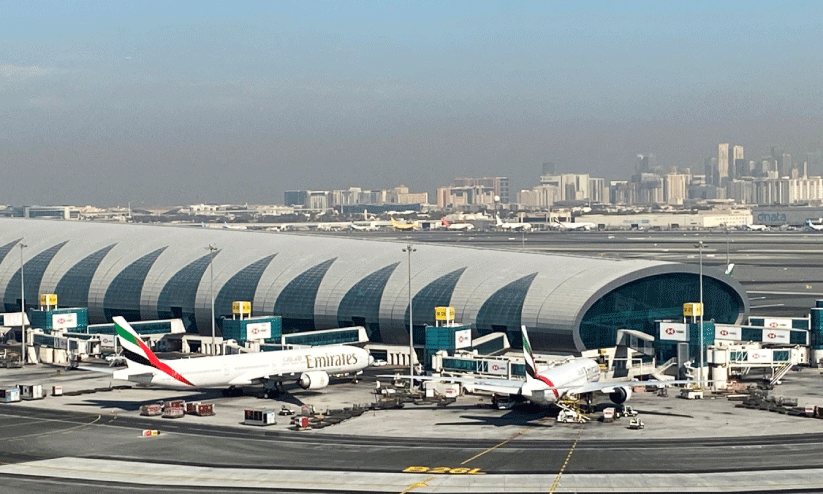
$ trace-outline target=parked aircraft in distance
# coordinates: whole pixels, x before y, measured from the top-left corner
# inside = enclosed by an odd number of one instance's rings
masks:
[[[348,223],[348,228],[352,230],[359,231],[378,231],[379,228],[374,221],[367,225],[359,225],[353,222]]]
[[[317,223],[317,230],[330,231],[342,231],[350,228],[351,223],[341,222],[329,222],[325,223]]]
[[[747,225],[743,225],[744,228],[751,231],[765,231],[769,230],[769,227],[765,225],[755,224],[749,224]]]
[[[593,223],[583,222],[562,222],[555,220],[551,224],[556,228],[561,230],[576,231],[588,231],[596,229],[597,225]]]
[[[806,225],[807,229],[815,231],[823,231],[823,220],[819,220],[816,222],[810,219],[806,220]]]
[[[329,375],[359,372],[371,364],[373,359],[365,349],[344,345],[334,345],[279,351],[203,357],[190,359],[160,360],[149,348],[124,318],[113,316],[117,338],[127,362],[127,368],[112,372],[112,378],[142,384],[176,389],[207,388],[228,388],[229,394],[236,394],[238,386],[263,384],[265,388],[264,396],[276,394],[278,384],[293,379],[304,389],[320,389],[329,385]]]
[[[411,231],[416,229],[416,225],[413,223],[398,223],[392,216],[391,221],[391,225],[393,229],[400,231]]]
[[[247,226],[243,225],[230,225],[226,222],[224,222],[222,226],[223,229],[240,230],[247,230],[248,228]]]
[[[532,225],[530,223],[518,222],[503,222],[498,215],[495,215],[496,223],[495,225],[497,229],[505,231],[529,231],[532,229]]]
[[[447,230],[458,231],[469,231],[475,229],[474,224],[465,222],[452,223],[445,219],[441,219],[441,223]]]
[[[431,380],[443,382],[458,382],[469,388],[507,396],[518,401],[528,401],[540,405],[552,405],[567,397],[576,398],[580,396],[596,392],[607,393],[611,401],[619,405],[630,399],[633,385],[665,385],[692,383],[696,381],[599,381],[601,374],[599,363],[591,359],[578,358],[550,368],[541,373],[537,369],[525,326],[522,326],[523,346],[526,371],[526,380],[487,378],[411,376],[415,380]]]

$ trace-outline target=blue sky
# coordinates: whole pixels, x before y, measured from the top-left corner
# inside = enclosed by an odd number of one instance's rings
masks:
[[[536,185],[543,161],[553,161],[565,172],[587,172],[613,179],[627,177],[637,153],[654,152],[666,166],[694,166],[715,153],[718,141],[745,145],[747,158],[757,158],[777,144],[798,156],[822,148],[823,82],[823,8],[816,3],[704,2],[0,2],[0,119],[14,124],[0,126],[0,203],[123,203],[129,200],[168,205],[196,202],[281,202],[284,189],[348,187],[385,188],[402,183],[429,193],[458,175],[510,175],[513,190]],[[33,168],[52,170],[53,181],[14,171]]]

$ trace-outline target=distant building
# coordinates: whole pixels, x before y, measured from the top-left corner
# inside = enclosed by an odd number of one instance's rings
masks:
[[[560,190],[561,197],[560,201],[574,201],[591,200],[590,187],[590,178],[589,174],[562,174],[558,175],[545,175],[540,177],[540,185],[548,185],[556,187]],[[603,195],[601,190],[600,195]]]
[[[428,204],[428,193],[424,192],[420,193],[410,193],[409,188],[404,185],[399,186],[388,190],[387,189],[385,198],[383,202],[389,203],[406,204]]]
[[[729,182],[727,189],[728,198],[733,200],[737,203],[742,204],[756,204],[755,183],[753,179],[749,178],[750,179],[736,179]]]
[[[604,178],[600,178],[590,177],[588,186],[589,194],[588,200],[593,203],[609,203],[609,188]]]
[[[517,193],[517,202],[521,207],[543,209],[548,208],[560,201],[560,191],[558,187],[550,185],[539,185],[530,190],[522,190]]]
[[[716,179],[714,182],[715,185],[724,186],[729,177],[729,171],[730,163],[733,163],[733,159],[730,153],[730,147],[729,143],[721,143],[718,147],[717,169],[715,175]]]
[[[729,165],[733,168],[730,172],[730,178],[738,178],[750,175],[748,164],[744,157],[744,150],[743,146],[735,145],[732,150],[732,160]]]
[[[73,206],[34,206],[7,207],[0,212],[0,215],[10,217],[39,218],[79,219],[80,215],[79,209]]]
[[[664,200],[667,204],[674,205],[683,205],[684,200],[688,198],[687,191],[688,175],[672,173],[666,175],[664,181]]]
[[[455,178],[452,187],[463,188],[491,189],[493,194],[500,198],[500,203],[505,204],[510,202],[509,180],[508,177],[492,177],[470,178],[463,177],[461,178]]]
[[[305,207],[307,200],[308,195],[308,191],[304,190],[289,190],[284,193],[284,205],[289,206]]]
[[[482,205],[490,207],[494,207],[496,194],[492,187],[479,186],[455,187],[442,187],[437,189],[437,206],[440,208],[457,208],[465,206],[473,206]]]

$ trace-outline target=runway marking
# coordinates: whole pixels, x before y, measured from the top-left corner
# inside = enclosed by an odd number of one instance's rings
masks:
[[[459,464],[463,465],[481,456],[498,448],[519,437],[523,435],[528,432],[532,428],[528,428],[522,430],[513,436],[494,446],[485,450],[470,458]]]
[[[560,484],[560,481],[564,471],[567,466],[574,451],[582,435],[583,430],[583,426],[580,426],[578,435],[571,447],[571,448],[561,468],[556,476],[554,481],[549,491],[550,493],[554,493],[557,488]]]
[[[70,428],[51,431],[40,433],[21,435],[8,439],[9,441],[22,439],[25,438],[37,437],[60,433],[65,434],[69,433],[81,428],[93,425],[99,421],[102,417],[102,415],[98,415],[92,422],[80,424]],[[59,421],[55,420],[55,422],[63,422]],[[52,421],[50,420],[43,420],[46,421]]]
[[[13,427],[19,427],[31,424],[40,423],[50,421],[49,419],[33,419],[25,422],[24,423],[16,422],[10,424],[4,425],[0,425],[0,428]]]
[[[434,468],[422,466],[411,466],[401,471],[404,473],[419,473],[442,474],[453,474],[460,475],[464,474],[473,475],[485,475],[485,472],[482,472],[480,468],[469,469],[469,468],[434,467]]]
[[[428,482],[432,481],[435,477],[434,478],[433,476],[428,478],[421,482],[417,482],[409,485],[405,490],[401,491],[401,493],[399,494],[405,494],[410,492],[417,488],[426,487],[428,486]]]

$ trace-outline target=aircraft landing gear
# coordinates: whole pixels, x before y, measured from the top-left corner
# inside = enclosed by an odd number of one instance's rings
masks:
[[[264,387],[263,398],[267,399],[270,398],[276,398],[284,391],[283,387],[282,382],[276,381],[268,381],[264,383]]]
[[[242,396],[243,394],[243,389],[235,386],[230,386],[228,389],[224,389],[222,392],[223,396],[230,397],[235,397]]]

